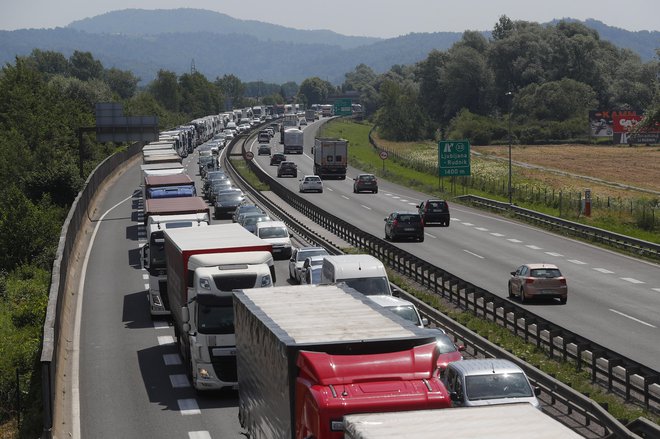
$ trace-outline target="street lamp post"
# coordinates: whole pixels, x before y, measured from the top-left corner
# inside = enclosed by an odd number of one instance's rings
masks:
[[[509,99],[508,129],[508,143],[509,141],[508,150],[508,169],[509,173],[508,178],[508,188],[509,204],[512,204],[512,148],[511,125],[512,103],[513,93],[510,91],[505,94]]]

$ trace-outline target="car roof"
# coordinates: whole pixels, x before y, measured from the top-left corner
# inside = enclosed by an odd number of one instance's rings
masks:
[[[394,211],[393,214],[402,215],[412,215],[419,216],[419,213],[416,211]]]
[[[497,374],[506,373],[524,373],[520,367],[511,361],[504,359],[490,358],[488,359],[473,359],[463,360],[459,362],[450,363],[451,367],[455,369],[465,376],[474,375],[481,375],[497,373]]]
[[[285,227],[286,229],[286,224],[282,221],[264,221],[266,222],[261,222],[257,224],[258,229],[259,228],[274,227]]]
[[[368,298],[379,305],[385,307],[411,306],[414,307],[413,303],[403,299],[398,298],[393,296],[385,295],[369,295]]]
[[[531,269],[558,269],[557,265],[552,264],[542,263],[530,263],[526,264],[522,264],[525,265]]]
[[[319,246],[305,246],[298,248],[298,252],[309,251],[326,250],[323,247]]]

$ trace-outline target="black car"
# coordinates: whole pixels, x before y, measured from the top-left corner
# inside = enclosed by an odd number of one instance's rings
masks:
[[[400,238],[412,238],[422,242],[424,241],[424,223],[420,214],[416,212],[394,212],[384,219],[385,223],[385,238],[393,241]]]
[[[450,214],[448,204],[445,200],[433,199],[422,201],[418,207],[418,212],[422,217],[425,225],[438,224],[445,227],[448,227],[450,223]]]
[[[378,189],[377,178],[372,174],[361,174],[354,178],[353,191],[354,193],[358,193],[362,191],[369,191],[373,193],[377,193]]]
[[[265,144],[261,144],[258,148],[258,155],[271,155],[271,149],[270,145]]]
[[[285,154],[281,153],[276,153],[271,156],[270,163],[270,165],[278,165],[282,162],[287,160],[287,158]]]
[[[230,190],[222,191],[217,194],[214,204],[215,208],[214,214],[216,219],[218,219],[224,215],[231,215],[236,209],[239,206],[244,202],[245,198],[243,192],[238,189],[232,189]]]
[[[286,161],[282,161],[278,166],[277,177],[281,177],[287,175],[297,178],[297,166],[294,162]]]

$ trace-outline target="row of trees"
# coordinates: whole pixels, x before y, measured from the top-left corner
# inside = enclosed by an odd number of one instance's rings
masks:
[[[638,55],[599,39],[597,32],[579,23],[561,22],[552,27],[523,21],[512,21],[503,15],[495,26],[490,40],[477,32],[469,31],[446,52],[432,51],[426,59],[413,66],[394,66],[386,73],[377,76],[368,66],[361,65],[347,75],[341,89],[359,91],[362,103],[368,115],[373,113],[382,135],[393,140],[411,140],[434,137],[437,128],[444,128],[453,136],[474,138],[480,144],[507,137],[507,116],[512,115],[517,136],[530,141],[542,139],[563,139],[586,136],[587,114],[590,109],[627,109],[646,110],[658,107],[658,76],[660,72],[658,60],[642,63]]]

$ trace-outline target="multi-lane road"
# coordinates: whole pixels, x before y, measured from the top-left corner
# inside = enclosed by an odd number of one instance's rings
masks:
[[[107,192],[99,211],[103,217],[97,222],[82,285],[83,300],[79,319],[79,357],[74,372],[72,437],[115,437],[130,438],[161,437],[194,439],[240,437],[241,431],[237,415],[237,393],[231,391],[200,396],[190,387],[175,347],[172,328],[164,321],[151,321],[145,290],[149,281],[140,263],[139,248],[146,238],[140,225],[142,202],[139,190],[140,166],[136,164],[125,172]],[[457,275],[505,297],[508,273],[524,262],[543,261],[558,264],[568,279],[569,299],[566,305],[543,303],[527,305],[542,316],[660,371],[660,349],[655,342],[659,334],[660,271],[658,266],[555,235],[477,210],[451,204],[452,223],[449,228],[427,228],[425,243],[396,243],[407,250]],[[352,178],[342,181],[325,181],[324,194],[301,194],[334,214],[376,235],[382,235],[385,215],[395,210],[412,210],[426,195],[380,180],[378,194],[352,194]],[[317,122],[305,128],[305,154],[288,158],[298,164],[299,176],[313,173],[310,151]],[[276,261],[278,286],[288,282],[287,261]],[[267,157],[255,155],[256,162],[274,176],[276,167],[269,165]],[[195,153],[184,161],[191,176],[197,175]],[[295,192],[298,187],[298,179],[280,178]],[[276,137],[271,142],[274,151],[282,151]],[[356,175],[358,170],[349,168],[349,177]]]

